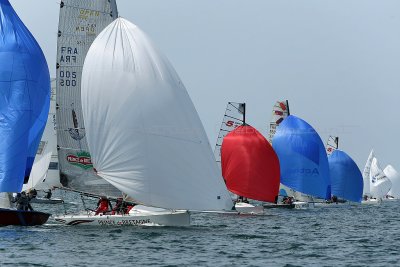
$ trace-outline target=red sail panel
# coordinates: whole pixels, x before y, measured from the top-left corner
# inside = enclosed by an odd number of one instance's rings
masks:
[[[222,173],[227,186],[230,191],[238,195],[246,197],[250,199],[269,202],[274,202],[279,191],[280,179],[280,169],[279,160],[274,150],[265,137],[254,128],[250,126],[240,126],[227,135],[223,141],[221,150],[222,162]]]

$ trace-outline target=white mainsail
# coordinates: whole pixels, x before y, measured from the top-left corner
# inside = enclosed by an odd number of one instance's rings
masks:
[[[377,199],[385,197],[389,191],[392,185],[391,181],[388,178],[384,173],[381,168],[377,159],[377,158],[374,157],[371,164],[370,173],[370,189],[371,197],[373,198],[377,198]]]
[[[233,205],[228,192],[215,162],[212,151],[202,124],[193,104],[183,84],[168,60],[159,53],[148,38],[137,26],[122,18],[118,18],[100,33],[90,48],[84,63],[82,82],[82,105],[88,143],[92,156],[93,162],[98,174],[113,185],[136,200],[146,205],[172,209],[203,210],[224,210],[231,209]]]
[[[387,195],[388,195],[395,198],[400,198],[400,174],[396,171],[392,165],[388,165],[384,170],[384,174],[388,177],[391,182],[392,186]]]
[[[370,188],[370,176],[371,164],[374,157],[375,157],[374,150],[372,149],[370,153],[363,171],[363,184],[364,182],[363,189],[363,195],[365,196],[369,196],[371,195]]]
[[[57,51],[57,122],[58,126],[57,139],[59,150],[60,179],[63,186],[81,191],[86,191],[96,194],[112,196],[120,196],[121,192],[101,178],[95,175],[85,135],[86,135],[82,114],[81,105],[81,81],[82,69],[85,57],[90,46],[98,34],[117,17],[117,8],[115,0],[63,0],[60,4],[60,8]]]
[[[0,208],[3,208],[8,209],[12,208],[12,204],[11,203],[12,197],[11,193],[5,192],[0,192]]]
[[[50,107],[47,121],[41,141],[38,148],[28,182],[24,185],[22,190],[25,191],[34,188],[40,190],[50,189],[55,186],[59,186],[60,184],[58,165],[57,151],[56,120],[56,83],[55,79],[51,79],[51,86]]]
[[[329,136],[326,146],[326,151],[328,156],[330,156],[334,151],[338,149],[339,143],[339,137],[333,136]]]
[[[288,100],[284,101],[277,101],[273,107],[272,113],[272,117],[270,122],[269,131],[269,135],[268,140],[272,145],[272,140],[280,123],[290,114]]]
[[[239,126],[243,125],[245,122],[245,103],[228,102],[226,109],[220,129],[217,139],[216,144],[214,151],[214,156],[220,169],[221,167],[221,148],[224,137],[229,133]]]

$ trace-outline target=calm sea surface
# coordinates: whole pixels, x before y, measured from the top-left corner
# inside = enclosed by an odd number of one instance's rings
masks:
[[[248,216],[205,214],[192,214],[192,226],[183,228],[163,227],[103,227],[67,226],[59,225],[51,218],[46,225],[39,227],[0,227],[0,266],[400,266],[400,201],[389,201],[376,206],[370,205],[349,206],[345,205],[339,208],[318,208],[306,210],[269,210],[265,216]],[[48,210],[58,214],[64,211],[62,205],[41,206],[36,205],[35,209]],[[73,202],[80,203],[70,195],[66,196]],[[78,205],[69,204],[70,208],[80,209]]]

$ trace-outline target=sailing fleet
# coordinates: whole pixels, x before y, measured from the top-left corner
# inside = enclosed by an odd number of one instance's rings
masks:
[[[362,174],[350,155],[339,149],[339,137],[330,137],[326,146],[315,129],[303,119],[291,114],[288,100],[274,103],[268,138],[246,122],[246,103],[228,102],[213,153],[201,121],[185,87],[171,64],[150,39],[138,26],[119,16],[116,0],[63,0],[60,4],[57,50],[56,79],[50,81],[49,70],[42,51],[32,35],[19,18],[7,0],[0,0],[1,31],[0,56],[0,137],[0,225],[19,225],[32,226],[46,223],[51,214],[13,208],[12,202],[22,201],[21,192],[32,190],[49,190],[53,188],[75,192],[83,196],[129,204],[130,209],[123,212],[97,212],[87,209],[77,214],[55,215],[55,221],[67,225],[150,225],[189,226],[191,214],[195,212],[234,214],[264,214],[268,208],[310,208],[316,205],[335,206],[352,203],[375,204],[387,199],[398,199],[400,195],[400,174],[389,164],[383,171],[372,150]],[[61,203],[50,197],[42,203]]]

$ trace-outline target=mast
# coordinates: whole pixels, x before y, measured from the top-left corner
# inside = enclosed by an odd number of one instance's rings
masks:
[[[111,14],[114,19],[117,19],[119,15],[118,12],[116,1],[117,0],[110,0],[110,4],[112,12],[111,13]]]
[[[288,100],[286,100],[287,114],[288,117],[290,115],[290,111],[289,104]]]

